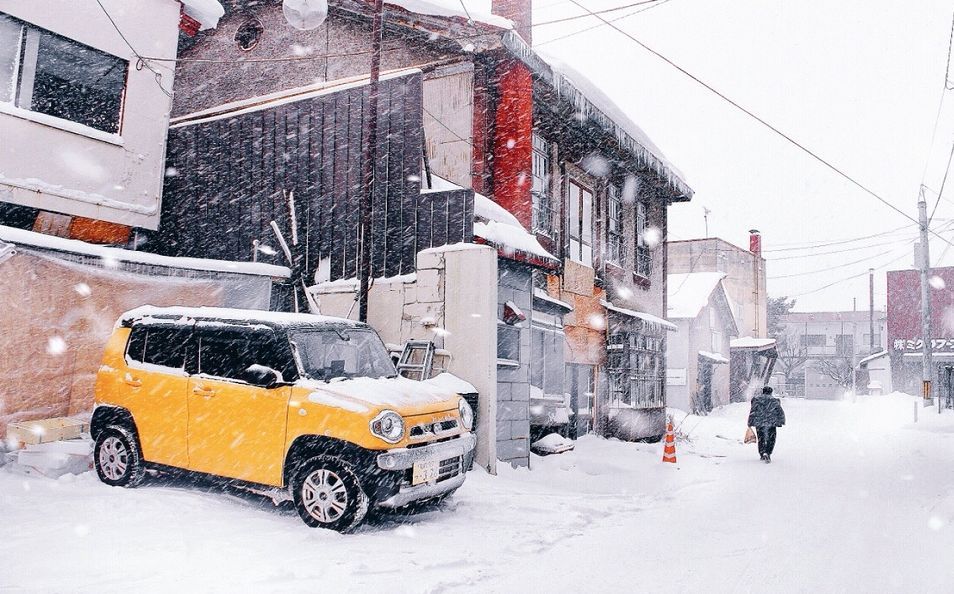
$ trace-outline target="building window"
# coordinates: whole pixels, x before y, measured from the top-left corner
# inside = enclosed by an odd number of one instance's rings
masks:
[[[520,336],[521,328],[518,326],[508,325],[502,321],[498,321],[497,330],[497,355],[498,361],[505,363],[512,363],[519,364],[520,358]]]
[[[664,362],[665,342],[660,334],[649,333],[646,327],[632,331],[619,331],[611,333],[608,338],[607,355],[607,366],[611,408],[659,408],[664,406],[664,388],[666,371]]]
[[[533,231],[546,235],[551,237],[553,230],[553,205],[550,187],[550,167],[549,144],[540,134],[534,133],[532,139],[533,150],[532,155],[532,217]]]
[[[22,109],[78,123],[108,133],[119,134],[121,126],[121,115],[128,63],[122,59],[12,18],[0,12],[0,102],[11,104]]]
[[[813,334],[805,334],[800,337],[801,345],[804,347],[822,347],[826,346],[826,336],[822,334],[823,335]]]
[[[617,186],[613,185],[609,187],[608,197],[607,222],[607,240],[606,253],[607,261],[612,263],[621,264],[621,258],[623,251],[623,240],[621,220],[622,208],[622,200],[621,189]]]
[[[636,225],[635,270],[637,275],[647,278],[651,277],[652,269],[652,253],[646,243],[646,209],[645,204],[641,202],[636,202]]]
[[[592,239],[593,235],[592,222],[593,195],[591,191],[572,180],[569,184],[569,242],[570,258],[587,266],[592,266]]]
[[[542,390],[545,395],[558,395],[562,397],[564,393],[564,377],[565,365],[564,350],[565,336],[561,329],[562,321],[558,315],[539,323],[535,319],[531,325],[531,351],[530,384]],[[541,314],[534,312],[535,318]]]
[[[853,335],[836,335],[835,339],[836,355],[850,355],[854,353],[854,339]]]

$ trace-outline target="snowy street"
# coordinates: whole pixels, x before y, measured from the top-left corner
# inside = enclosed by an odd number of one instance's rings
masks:
[[[184,588],[190,591],[293,591],[504,592],[657,591],[704,592],[949,592],[954,582],[945,554],[954,544],[953,414],[920,409],[920,423],[912,424],[913,397],[894,395],[849,402],[783,401],[788,416],[771,465],[760,463],[754,445],[741,445],[748,405],[730,405],[705,418],[689,416],[677,428],[692,441],[678,440],[678,465],[661,464],[662,444],[633,444],[588,436],[578,441],[576,452],[532,460],[533,471],[502,468],[496,478],[474,470],[456,497],[439,509],[406,517],[378,516],[352,536],[305,528],[291,508],[275,510],[270,501],[156,479],[133,491],[103,486],[92,473],[55,480],[25,477],[0,469],[0,517],[6,548],[0,579],[1,591],[155,591]]]

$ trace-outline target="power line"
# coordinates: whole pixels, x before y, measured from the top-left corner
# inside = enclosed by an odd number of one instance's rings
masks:
[[[137,59],[136,69],[140,70],[144,67],[152,72],[154,75],[156,83],[159,88],[167,97],[172,98],[172,94],[162,86],[162,74],[149,64],[148,60],[141,55],[133,46],[110,14],[100,0],[95,0],[113,27]]]
[[[783,247],[771,249],[762,249],[763,253],[767,253],[793,251],[799,251],[809,249],[813,249],[821,247],[827,247],[846,244],[869,239],[895,234],[902,230],[909,228],[909,223],[902,226],[891,230],[878,233],[847,239],[823,243],[803,244],[789,244],[793,247]]]
[[[868,270],[858,274],[843,278],[818,288],[809,291],[787,296],[790,298],[798,298],[825,290],[837,285],[869,274]],[[908,256],[908,254],[902,254],[902,255],[877,267],[871,268],[874,270],[881,270],[892,265]]]
[[[774,258],[766,258],[767,261],[775,262],[780,261],[802,259],[830,255],[846,253],[851,252],[897,244],[899,240],[892,240],[884,242],[834,250],[797,255],[786,256]]]
[[[871,260],[876,259],[894,252],[897,248],[895,247],[871,256],[869,256],[850,262],[834,266],[803,272],[782,275],[768,276],[769,280],[799,277],[823,273],[848,267],[862,263]],[[908,242],[909,245],[914,242]]]
[[[576,20],[583,18],[587,18],[593,15],[603,14],[627,9],[647,4],[651,4],[661,1],[659,0],[642,0],[640,1],[617,7],[594,11],[590,14],[576,15],[545,21],[537,23],[533,23],[532,27],[536,28],[537,27]]]
[[[765,120],[727,96],[635,37],[599,15],[594,14],[594,16],[647,51],[651,53],[737,109],[741,111],[836,173],[875,199],[904,217],[918,225],[918,221],[863,184]],[[576,0],[569,0],[575,5],[588,12],[590,11]],[[950,245],[950,242],[933,231],[929,231]]]
[[[568,33],[546,41],[534,44],[534,48],[566,39],[604,26],[610,23],[619,21],[663,5],[672,0],[660,0],[656,3],[651,5],[621,16],[591,26],[580,30]],[[573,2],[573,0],[566,0],[569,2]],[[589,14],[581,16],[591,16]]]
[[[952,50],[952,44],[954,44],[954,16],[952,20],[951,30],[949,34],[949,44],[944,76],[944,81],[941,92],[937,114],[932,132],[928,155],[922,175],[921,185],[923,188],[930,159],[930,153],[933,151],[936,134],[942,111],[943,104],[948,90],[952,90],[949,84],[950,65]],[[938,208],[951,164],[951,159],[954,158],[954,143],[952,143],[951,153],[949,157],[940,191],[928,221],[929,226]]]

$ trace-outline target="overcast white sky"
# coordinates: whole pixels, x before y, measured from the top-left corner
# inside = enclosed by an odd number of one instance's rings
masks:
[[[926,185],[938,190],[954,136],[954,91],[949,92],[933,149],[930,140],[942,90],[953,6],[949,1],[826,0],[669,0],[654,8],[620,21],[616,24],[781,129],[915,218],[918,189],[929,157]],[[749,228],[761,229],[766,250],[850,239],[909,226],[891,235],[810,250],[766,251],[770,296],[798,295],[798,311],[851,309],[856,297],[859,309],[868,309],[868,267],[876,270],[876,308],[885,306],[884,270],[910,267],[917,227],[606,25],[552,44],[546,41],[600,23],[594,16],[565,23],[534,27],[534,44],[588,74],[637,122],[685,174],[696,193],[692,203],[670,208],[671,239],[704,237],[703,207],[710,208],[709,233],[747,247]],[[568,0],[535,0],[534,19],[537,23],[584,12]],[[953,174],[933,226],[954,242],[954,180]],[[579,0],[592,11],[629,4],[637,0]],[[935,238],[930,245],[936,263],[946,244]],[[489,12],[489,0],[468,0],[468,6]],[[816,289],[854,275],[863,275],[820,291]],[[953,248],[943,262],[954,266]],[[634,9],[603,15],[610,19]]]

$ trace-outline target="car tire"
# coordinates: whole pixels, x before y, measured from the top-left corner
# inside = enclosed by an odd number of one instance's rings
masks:
[[[96,440],[93,454],[94,466],[100,481],[108,485],[131,488],[136,486],[143,480],[145,473],[141,453],[138,442],[132,433],[123,427],[111,426],[101,431]]]
[[[327,456],[317,456],[306,460],[298,468],[291,483],[292,494],[298,514],[308,526],[325,528],[344,533],[352,531],[364,520],[369,508],[369,500],[362,487],[360,481],[351,466],[338,458]]]

